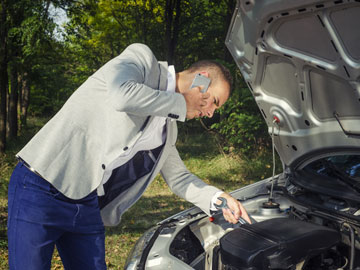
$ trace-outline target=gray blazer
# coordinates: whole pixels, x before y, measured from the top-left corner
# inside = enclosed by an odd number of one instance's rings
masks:
[[[120,221],[121,215],[132,205],[137,201],[156,175],[160,172],[173,192],[196,205],[209,214],[211,197],[220,190],[206,184],[186,169],[175,147],[177,132],[176,120],[184,121],[186,114],[186,103],[182,94],[166,92],[167,78],[167,63],[157,61],[150,49],[144,44],[133,44],[128,47],[118,56],[107,63],[85,81],[72,95],[60,110],[30,141],[17,155],[23,159],[41,175],[67,197],[74,199],[83,198],[99,186],[108,164],[109,164],[137,141],[142,134],[148,116],[158,116],[167,117],[167,136],[164,148],[158,159],[152,172],[142,177],[130,188],[118,196],[101,210],[102,217],[105,225],[117,225]]]

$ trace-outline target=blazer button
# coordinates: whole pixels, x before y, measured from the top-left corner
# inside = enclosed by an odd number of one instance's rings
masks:
[[[104,169],[106,168],[105,164],[102,164],[102,169],[106,170]]]
[[[178,117],[180,116],[175,114],[169,113],[168,116],[169,117],[176,119],[180,118]]]
[[[127,146],[123,148],[124,151],[128,150],[128,147]]]

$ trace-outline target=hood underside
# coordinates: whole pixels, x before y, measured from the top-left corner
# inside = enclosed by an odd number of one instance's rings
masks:
[[[238,1],[226,40],[226,44],[241,72],[271,132],[274,124],[274,140],[275,146],[285,166],[296,167],[304,161],[336,152],[360,152],[360,0],[315,1],[263,0]]]

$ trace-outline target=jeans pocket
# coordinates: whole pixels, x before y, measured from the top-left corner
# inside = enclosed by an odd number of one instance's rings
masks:
[[[31,172],[31,173],[26,174],[23,180],[23,186],[24,190],[27,190],[32,191],[37,193],[41,193],[52,196],[52,197],[57,196],[60,192],[47,181],[44,179],[36,175]]]

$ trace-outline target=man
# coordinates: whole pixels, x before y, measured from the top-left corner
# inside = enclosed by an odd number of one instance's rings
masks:
[[[205,116],[212,117],[214,110],[224,104],[230,93],[231,79],[228,71],[222,66],[212,62],[199,62],[187,70],[177,73],[164,62],[158,62],[149,48],[141,44],[132,44],[122,54],[108,62],[75,91],[63,107],[18,154],[19,162],[12,175],[9,187],[9,213],[8,224],[9,258],[10,269],[50,269],[50,262],[55,243],[62,259],[65,269],[106,269],[104,245],[104,225],[117,225],[123,213],[137,201],[156,175],[160,172],[169,186],[175,193],[198,206],[209,214],[211,207],[219,196],[226,197],[231,210],[224,210],[224,217],[230,222],[235,223],[240,214],[249,221],[246,212],[238,201],[216,188],[206,184],[187,170],[180,158],[175,146],[177,135],[176,121]],[[207,93],[201,93],[202,87],[189,88],[193,79],[198,72],[212,79]]]

